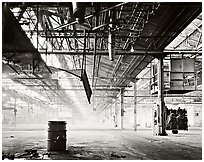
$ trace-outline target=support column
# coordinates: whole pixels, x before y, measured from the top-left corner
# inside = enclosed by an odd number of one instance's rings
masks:
[[[118,116],[117,103],[117,99],[115,99],[115,127],[118,127]]]
[[[163,57],[161,57],[160,59],[159,57],[158,67],[158,71],[159,75],[158,80],[158,100],[159,98],[158,109],[159,109],[158,118],[160,118],[159,122],[158,123],[159,128],[158,131],[158,135],[163,135],[161,136],[167,135],[166,132],[165,116],[165,112],[164,95],[164,83],[163,66]]]
[[[121,89],[121,129],[125,128],[124,127],[123,125],[124,123],[123,124],[124,120],[124,89]]]
[[[134,131],[137,131],[137,90],[136,81],[135,79],[134,86]]]

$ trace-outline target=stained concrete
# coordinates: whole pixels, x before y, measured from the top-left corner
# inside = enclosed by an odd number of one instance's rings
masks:
[[[172,134],[171,131],[167,131],[168,136],[152,136],[152,129],[139,129],[136,133],[132,130],[104,129],[67,129],[67,149],[63,152],[47,152],[47,130],[45,127],[41,128],[17,128],[3,128],[2,137],[2,151],[4,155],[13,154],[22,159],[39,159],[62,160],[70,159],[75,160],[145,160],[202,160],[202,129],[189,129],[189,131],[181,131],[177,134]],[[36,156],[24,154],[27,149],[37,150],[38,155]],[[21,157],[22,154],[26,155]]]

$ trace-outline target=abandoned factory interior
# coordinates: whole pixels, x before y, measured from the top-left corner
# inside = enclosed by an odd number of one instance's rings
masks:
[[[188,2],[119,2],[115,1],[107,2],[77,2],[73,1],[49,2],[10,1],[1,3],[2,57],[1,67],[2,99],[1,105],[2,119],[1,130],[2,160],[150,160],[202,160],[202,1]]]

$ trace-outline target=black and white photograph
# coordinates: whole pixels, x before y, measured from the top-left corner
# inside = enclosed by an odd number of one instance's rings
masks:
[[[202,160],[202,11],[202,1],[123,1],[48,1],[5,1],[1,1],[1,49],[2,53],[1,72],[1,123],[1,148],[2,160]]]

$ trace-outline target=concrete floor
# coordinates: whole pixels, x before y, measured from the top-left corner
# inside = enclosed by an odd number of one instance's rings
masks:
[[[152,129],[142,129],[135,132],[132,130],[100,129],[68,129],[67,134],[67,150],[63,152],[47,152],[47,129],[43,128],[33,128],[27,127],[26,129],[15,127],[17,128],[3,128],[2,137],[2,151],[4,155],[13,154],[18,155],[24,153],[26,149],[35,149],[39,153],[39,157],[25,157],[21,159],[39,159],[62,160],[70,159],[77,160],[96,160],[94,159],[103,160],[194,160],[202,160],[202,129],[191,129],[188,131],[179,131],[177,135],[170,133],[172,132],[167,130],[168,136],[152,136]]]

